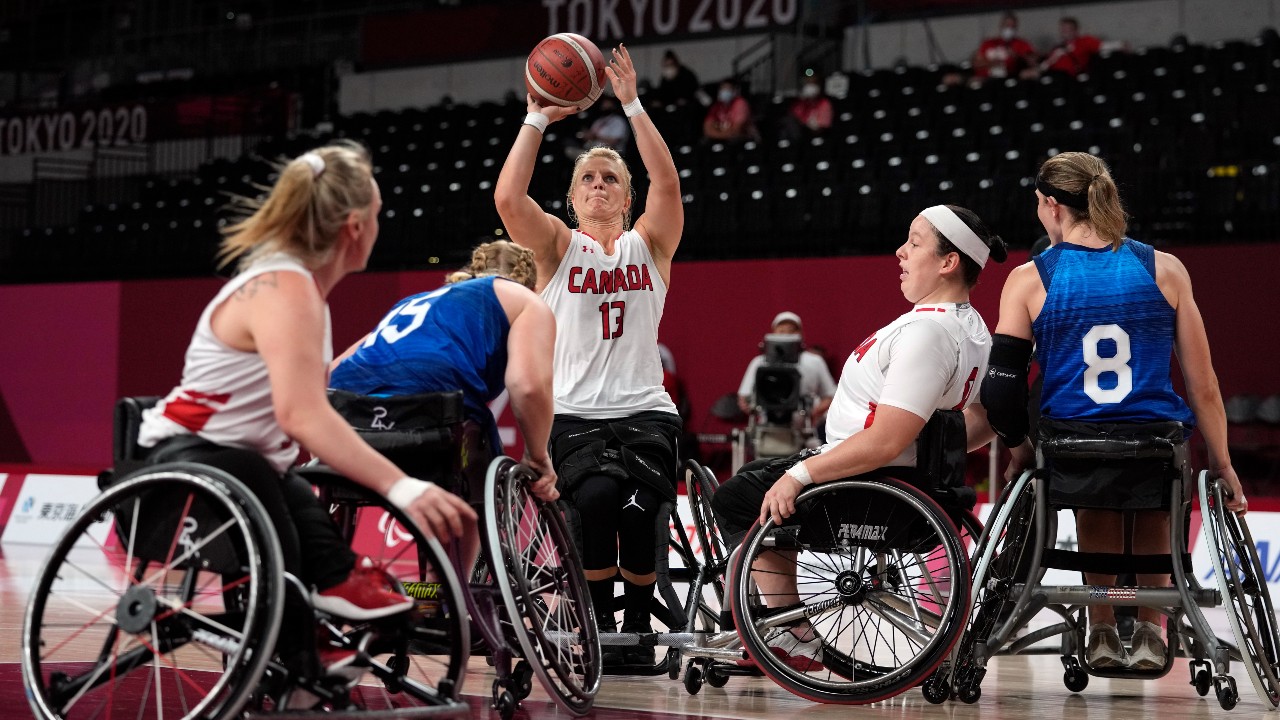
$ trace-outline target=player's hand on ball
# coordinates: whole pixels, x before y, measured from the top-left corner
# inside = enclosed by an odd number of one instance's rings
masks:
[[[531,94],[527,94],[527,112],[537,112],[546,116],[550,122],[555,122],[571,115],[575,114],[579,111],[577,107],[564,107],[556,105],[550,103],[542,104]]]

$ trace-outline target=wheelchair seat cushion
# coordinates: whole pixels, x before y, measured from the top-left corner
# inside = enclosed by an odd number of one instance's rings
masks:
[[[1042,418],[1038,429],[1039,439],[1048,471],[1049,501],[1052,507],[1124,510],[1168,510],[1171,483],[1181,480],[1183,468],[1175,466],[1173,449],[1184,442],[1185,428],[1178,422],[1146,423],[1083,423],[1046,418]]]

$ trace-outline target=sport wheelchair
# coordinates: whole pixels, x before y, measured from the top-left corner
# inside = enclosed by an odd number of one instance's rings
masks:
[[[582,566],[559,506],[536,499],[526,487],[535,478],[529,469],[506,457],[493,458],[492,440],[477,423],[465,419],[461,391],[386,397],[366,397],[331,389],[330,402],[353,426],[364,440],[414,476],[438,482],[470,500],[481,519],[481,558],[470,570],[466,606],[497,674],[491,689],[493,707],[507,720],[530,691],[535,676],[557,704],[573,715],[584,715],[592,706],[601,681],[600,644]]]
[[[732,559],[729,583],[731,614],[746,653],[761,672],[798,696],[825,703],[862,704],[886,699],[915,686],[943,661],[963,630],[969,606],[969,564],[958,526],[975,529],[973,489],[964,487],[965,432],[963,415],[953,411],[938,411],[916,441],[919,464],[910,482],[880,473],[812,486],[798,496],[795,514],[777,526],[772,519],[751,526]],[[784,659],[770,648],[789,629],[805,622],[822,640],[812,656]],[[768,568],[779,563],[795,564],[798,602],[770,595],[760,585]],[[707,678],[733,672],[726,664],[707,667]],[[724,647],[723,636],[707,644]],[[729,659],[721,651],[711,657]]]
[[[1240,700],[1235,681],[1229,674],[1230,660],[1242,660],[1260,699],[1270,711],[1280,705],[1280,641],[1264,571],[1245,520],[1226,509],[1224,488],[1204,470],[1195,478],[1202,528],[1218,589],[1201,588],[1192,567],[1188,540],[1192,502],[1183,496],[1193,481],[1181,424],[1173,423],[1107,427],[1075,423],[1068,429],[1042,420],[1036,471],[1027,471],[1003,492],[974,556],[974,602],[967,627],[952,657],[922,688],[928,701],[940,703],[951,697],[970,704],[979,700],[986,667],[993,655],[1028,652],[1035,643],[1060,634],[1065,687],[1076,693],[1086,689],[1090,675],[1149,679],[1166,675],[1178,655],[1190,658],[1190,682],[1202,697],[1212,688],[1221,707],[1231,709]],[[1163,472],[1168,479],[1171,557],[1075,553],[1057,549],[1056,510],[1048,492],[1056,477],[1055,464],[1082,462],[1131,467],[1138,472]],[[1166,654],[1163,669],[1091,668],[1085,656],[1086,607],[1099,604],[1140,606],[1160,609],[1167,617]],[[1048,586],[1040,584],[1046,568],[1112,573],[1172,574],[1173,587]],[[1224,606],[1236,643],[1217,638],[1201,608]],[[1014,636],[1045,608],[1057,615],[1061,622]]]
[[[445,550],[381,497],[322,468],[303,468],[346,534],[418,600],[413,610],[390,618],[348,626],[311,608],[308,590],[285,570],[280,547],[261,502],[234,478],[214,468],[192,463],[145,464],[135,443],[140,412],[151,401],[126,398],[117,406],[116,465],[99,480],[105,491],[89,505],[58,542],[36,581],[24,622],[23,671],[32,708],[38,718],[96,717],[127,713],[131,717],[231,718],[282,710],[353,711],[370,718],[465,716],[470,710],[459,697],[471,643],[466,611],[482,593],[466,593]],[[551,696],[576,714],[585,712],[594,696],[591,659],[598,656],[598,645],[571,646],[577,627],[595,628],[568,575],[558,570],[564,536],[547,527],[548,516],[523,495],[527,469],[501,457],[491,465],[485,478],[493,506],[482,541],[503,563],[494,566],[506,605],[518,611],[499,615],[493,604],[482,605],[502,647],[518,642],[541,671],[559,681]],[[355,650],[374,683],[352,684],[322,675],[317,653],[317,626],[330,644]],[[495,684],[495,705],[509,718],[521,688],[508,675],[505,684]],[[361,514],[373,514],[378,526],[373,541],[354,537]],[[550,639],[545,628],[570,630]]]

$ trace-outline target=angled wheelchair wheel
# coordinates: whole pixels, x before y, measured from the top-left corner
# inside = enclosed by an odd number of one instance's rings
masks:
[[[1198,479],[1201,511],[1205,537],[1218,585],[1225,603],[1228,618],[1245,666],[1259,698],[1272,711],[1280,704],[1280,680],[1276,677],[1280,664],[1280,638],[1277,633],[1276,619],[1266,580],[1266,575],[1245,519],[1227,509],[1223,488],[1203,470]]]
[[[988,657],[987,641],[1008,619],[1018,599],[1012,596],[1012,585],[1024,581],[1029,568],[1035,512],[1035,495],[1031,472],[1026,472],[1018,481],[1006,487],[977,545],[973,558],[973,603],[967,625],[949,663],[952,690],[965,702],[972,702],[978,699]]]
[[[561,512],[554,504],[541,502],[528,491],[527,485],[534,477],[531,471],[508,457],[499,457],[492,462],[486,474],[484,538],[495,582],[501,590],[511,624],[524,658],[553,699],[571,714],[582,715],[590,710],[601,681],[601,648],[582,566]]]
[[[415,599],[415,606],[401,627],[386,627],[387,620],[376,626],[356,624],[343,632],[354,643],[366,633],[377,639],[367,648],[373,662],[370,672],[350,693],[350,703],[364,710],[397,710],[440,706],[460,699],[470,647],[470,635],[463,587],[446,552],[437,540],[426,537],[403,512],[389,503],[383,496],[326,469],[318,473],[303,473],[319,489],[317,493],[358,554],[366,556],[399,583],[404,593]],[[356,531],[365,527],[364,535]]]
[[[886,699],[917,685],[942,662],[961,632],[969,604],[968,563],[953,523],[935,502],[906,483],[887,478],[843,480],[812,487],[799,495],[796,514],[781,528],[769,521],[748,531],[733,572],[733,617],[746,649],[765,675],[793,693],[810,700],[829,703],[864,704]],[[794,563],[798,601],[773,587],[778,576]],[[754,602],[752,578],[763,604]],[[807,621],[818,641],[803,628]]]
[[[88,504],[57,542],[36,579],[24,620],[22,666],[28,698],[36,718],[235,718],[256,689],[273,652],[283,609],[283,559],[267,515],[255,496],[231,476],[208,466],[174,463],[150,467],[119,481]]]
[[[711,507],[712,497],[719,484],[708,468],[692,461],[687,461],[685,466],[686,472],[686,490],[693,519],[695,523],[695,531],[702,557],[702,563],[709,570],[710,585],[718,602],[718,608],[725,608],[725,578],[727,571],[729,550],[721,535]],[[700,630],[715,630],[719,620],[707,606],[698,615],[710,615],[705,619],[709,622]]]

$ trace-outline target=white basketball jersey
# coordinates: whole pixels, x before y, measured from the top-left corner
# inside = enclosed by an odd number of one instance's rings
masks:
[[[663,375],[657,343],[667,288],[642,237],[633,230],[625,231],[616,241],[613,256],[607,255],[600,243],[588,235],[574,230],[563,260],[540,294],[556,316],[557,332],[554,355],[555,412],[587,419],[615,419],[646,411],[677,412],[662,384]]]
[[[828,449],[872,425],[878,405],[886,404],[906,410],[927,420],[938,409],[962,410],[978,397],[981,379],[985,376],[991,343],[990,334],[981,316],[968,304],[943,303],[917,306],[862,342],[845,363],[827,417]],[[915,447],[913,442],[890,466],[916,466]]]
[[[213,311],[253,278],[269,272],[296,272],[311,279],[312,275],[299,261],[289,255],[277,254],[260,260],[228,282],[202,312],[186,354],[181,383],[153,408],[145,411],[138,441],[143,447],[151,447],[169,437],[192,433],[219,445],[249,449],[259,452],[282,474],[297,458],[299,447],[281,428],[275,416],[267,367],[258,353],[235,350],[215,337],[210,322]],[[324,357],[326,366],[333,357],[330,319],[327,305],[325,315]]]

